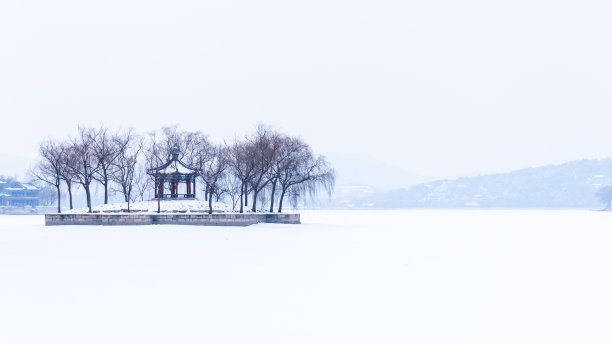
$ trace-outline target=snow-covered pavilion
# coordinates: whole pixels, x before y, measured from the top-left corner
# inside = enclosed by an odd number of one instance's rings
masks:
[[[147,170],[147,173],[155,178],[155,199],[196,199],[196,179],[200,172],[200,170],[184,163],[179,158],[179,149],[174,147],[170,160],[161,166]],[[166,189],[166,185],[170,193],[164,193]]]

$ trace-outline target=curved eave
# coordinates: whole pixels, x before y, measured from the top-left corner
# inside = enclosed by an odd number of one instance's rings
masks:
[[[200,170],[185,164],[181,161],[177,159],[173,159],[159,167],[146,170],[149,175],[179,175],[188,176],[192,175],[196,176],[199,174]],[[175,171],[165,171],[166,169],[171,168],[171,164],[175,162],[181,167],[188,171],[178,171],[178,167]]]

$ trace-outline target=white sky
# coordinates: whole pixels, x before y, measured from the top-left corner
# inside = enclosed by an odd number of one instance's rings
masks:
[[[142,132],[179,122],[186,129],[199,129],[218,138],[229,138],[253,128],[257,122],[266,122],[292,134],[301,134],[319,153],[343,153],[370,156],[421,175],[454,176],[501,171],[584,158],[612,156],[612,1],[582,1],[450,1],[270,1],[45,1],[8,0],[0,2],[0,157],[21,156],[24,162],[36,159],[37,143],[48,136],[59,138],[75,132],[78,123],[132,126]],[[11,169],[18,160],[0,161],[0,172]]]

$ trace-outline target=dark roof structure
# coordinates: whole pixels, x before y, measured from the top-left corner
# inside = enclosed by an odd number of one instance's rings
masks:
[[[164,164],[158,167],[149,169],[148,174],[155,176],[170,176],[174,175],[179,176],[179,175],[188,176],[195,176],[200,173],[200,169],[190,166],[179,160],[179,152],[178,148],[173,148],[172,155],[170,160]]]
[[[178,148],[174,148],[170,160],[161,166],[147,170],[147,173],[155,178],[155,199],[196,199],[196,179],[199,175],[201,170],[188,165],[179,160],[179,152]],[[165,194],[165,189],[171,192]],[[185,184],[185,188],[182,188],[181,184]]]

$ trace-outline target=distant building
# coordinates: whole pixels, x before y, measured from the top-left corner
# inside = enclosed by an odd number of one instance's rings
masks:
[[[25,206],[36,207],[40,205],[40,197],[41,189],[29,183],[22,183],[14,181],[10,182],[0,180],[0,206],[11,207],[23,207]]]

